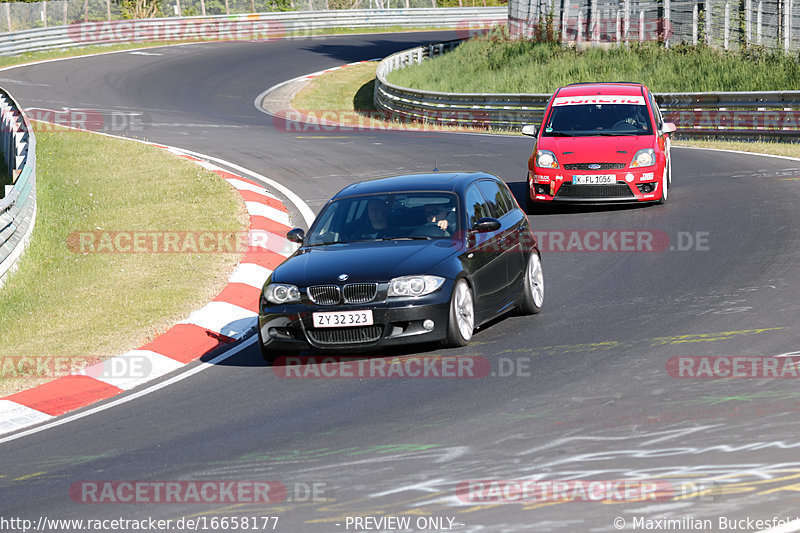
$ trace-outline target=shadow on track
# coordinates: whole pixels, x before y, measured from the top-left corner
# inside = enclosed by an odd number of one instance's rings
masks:
[[[367,59],[382,58],[397,52],[426,44],[455,38],[455,31],[449,32],[431,32],[409,33],[403,40],[392,39],[391,37],[374,39],[353,44],[347,44],[330,41],[323,42],[305,47],[304,50],[345,62],[361,61]]]

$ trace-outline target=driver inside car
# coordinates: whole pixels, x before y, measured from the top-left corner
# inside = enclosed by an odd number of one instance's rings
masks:
[[[446,218],[448,213],[446,206],[442,204],[430,204],[425,207],[426,223],[435,224],[443,231],[447,231],[448,227],[448,222]]]

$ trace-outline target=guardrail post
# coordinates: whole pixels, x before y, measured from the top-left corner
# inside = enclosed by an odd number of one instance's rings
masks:
[[[792,22],[792,4],[791,0],[784,0],[784,52],[788,54],[791,48]]]
[[[758,3],[757,20],[757,44],[762,46],[763,40],[763,1],[760,0]]]
[[[627,48],[629,42],[630,20],[630,0],[624,0],[624,15],[623,32],[623,36],[624,42]]]
[[[745,0],[745,42],[748,47],[753,41],[752,36],[752,0]]]
[[[727,0],[724,5],[724,10],[723,33],[723,47],[726,51],[729,49],[730,31],[730,4]]]
[[[644,40],[645,36],[645,17],[644,10],[640,10],[639,15],[639,33],[638,40],[641,44]]]

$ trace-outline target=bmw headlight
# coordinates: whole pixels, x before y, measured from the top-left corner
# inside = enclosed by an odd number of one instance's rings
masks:
[[[442,277],[427,275],[419,276],[405,276],[392,279],[389,284],[388,297],[397,296],[409,296],[414,297],[426,295],[431,293],[438,289],[445,281]]]
[[[536,160],[536,166],[543,168],[558,169],[559,165],[555,155],[552,151],[546,150],[538,150]]]
[[[648,167],[656,164],[655,150],[649,148],[637,151],[630,165],[631,168],[635,168]]]
[[[277,283],[271,283],[264,289],[264,297],[268,302],[279,305],[294,302],[300,301],[300,293],[298,288],[293,285]]]

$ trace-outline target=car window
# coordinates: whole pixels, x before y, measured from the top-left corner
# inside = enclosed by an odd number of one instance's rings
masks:
[[[519,208],[514,198],[513,194],[505,183],[499,183],[499,187],[503,198],[507,206],[507,211],[510,211],[514,209]]]
[[[381,239],[448,238],[458,231],[459,221],[457,196],[450,192],[435,192],[424,191],[365,195],[343,198],[332,202],[325,207],[310,230],[306,242],[311,245],[337,244],[358,241]]]
[[[653,108],[653,113],[656,119],[657,125],[660,128],[664,122],[660,109],[657,104],[651,92],[648,94],[651,105],[652,110]]]
[[[491,213],[491,216],[498,219],[508,212],[509,210],[501,191],[497,183],[493,181],[486,180],[482,180],[477,183],[485,199]]]
[[[630,135],[652,135],[652,126],[644,97],[610,97],[579,97],[571,99],[567,97],[555,99],[547,121],[543,126],[542,136],[576,136],[609,135],[619,136]],[[606,101],[628,101],[636,103],[603,103]],[[606,98],[602,103],[598,103],[601,98]]]
[[[472,228],[479,219],[492,216],[490,209],[476,184],[472,184],[467,188],[465,195],[465,205],[469,227]]]

